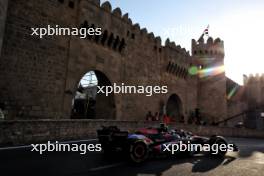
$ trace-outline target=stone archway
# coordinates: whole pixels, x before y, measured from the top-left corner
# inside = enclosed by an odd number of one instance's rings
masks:
[[[168,99],[166,106],[166,112],[169,117],[174,121],[179,122],[184,122],[183,109],[182,101],[181,101],[180,97],[176,94],[172,94]]]
[[[115,103],[114,94],[112,93],[107,96],[106,95],[101,93],[97,93],[98,88],[96,87],[99,86],[112,86],[111,82],[108,78],[103,72],[97,70],[93,70],[88,72],[80,79],[75,94],[72,101],[72,105],[71,118],[78,119],[115,119],[116,117],[116,108]]]

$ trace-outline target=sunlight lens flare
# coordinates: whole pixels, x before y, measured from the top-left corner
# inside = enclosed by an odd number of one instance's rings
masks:
[[[193,66],[188,69],[190,70],[188,70],[190,75],[199,75],[199,77],[204,78],[202,77],[213,76],[218,75],[223,73],[225,72],[225,68],[224,65],[220,65],[222,66],[212,67],[207,68],[203,69],[199,69],[197,66]]]
[[[263,66],[264,62],[261,58],[263,54],[263,45],[264,37],[263,33],[264,29],[264,25],[263,20],[264,16],[264,12],[260,7],[253,10],[245,9],[239,9],[232,11],[221,17],[222,19],[211,24],[214,35],[218,36],[222,36],[225,43],[225,55],[226,75],[242,85],[243,83],[243,74],[248,74],[263,73],[264,71]]]
[[[228,94],[227,97],[228,101],[229,100],[237,93],[239,86],[235,86],[235,88],[234,86]]]
[[[198,70],[197,66],[194,66],[190,67],[188,71],[190,75],[197,75],[198,71]]]

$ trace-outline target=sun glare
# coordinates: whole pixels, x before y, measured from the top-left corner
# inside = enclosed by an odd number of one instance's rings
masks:
[[[264,59],[262,55],[263,51],[264,34],[263,33],[264,29],[264,25],[263,21],[264,17],[264,12],[260,11],[245,11],[242,13],[234,13],[235,15],[228,14],[221,23],[216,22],[216,26],[219,26],[213,31],[217,31],[217,35],[222,36],[225,43],[225,61],[226,75],[232,79],[236,80],[238,83],[243,84],[243,74],[250,74],[263,73],[264,71],[263,67],[264,63]]]

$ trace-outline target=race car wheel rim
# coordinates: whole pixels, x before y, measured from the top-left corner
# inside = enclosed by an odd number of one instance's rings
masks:
[[[130,158],[133,162],[137,163],[141,163],[145,161],[148,157],[148,148],[145,143],[141,142],[138,142],[134,143],[131,147],[130,154]]]
[[[141,144],[140,144],[136,146],[134,150],[134,153],[137,158],[142,158],[145,154],[146,150],[145,152],[145,147]]]

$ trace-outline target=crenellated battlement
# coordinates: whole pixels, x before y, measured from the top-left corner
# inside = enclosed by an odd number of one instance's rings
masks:
[[[193,57],[178,43],[168,39],[162,42],[161,38],[139,24],[132,21],[128,13],[124,13],[119,7],[115,8],[108,2],[103,3],[98,0],[55,0],[43,1],[30,0],[19,3],[9,0],[10,5],[7,15],[6,26],[0,62],[0,75],[7,75],[0,77],[0,103],[4,102],[7,106],[8,112],[7,119],[26,118],[49,118],[54,117],[58,118],[71,117],[73,99],[75,99],[74,93],[79,91],[78,84],[85,73],[93,71],[97,79],[97,84],[101,86],[108,86],[114,83],[119,84],[124,83],[128,85],[164,85],[168,87],[168,94],[157,94],[151,97],[129,94],[112,95],[107,97],[97,95],[94,115],[85,116],[85,118],[108,118],[136,120],[142,120],[146,110],[158,111],[168,104],[172,104],[166,107],[167,114],[174,115],[177,121],[184,116],[187,123],[189,113],[194,112],[198,108],[210,117],[218,117],[210,121],[219,120],[226,115],[226,91],[225,76],[222,72],[222,67],[215,72],[214,67],[208,71],[205,67],[197,67],[193,60],[202,61],[207,60],[202,57]],[[48,36],[42,39],[28,35],[31,27],[45,26],[48,25],[57,25],[61,27],[94,29],[100,28],[102,35],[87,35],[84,39],[76,35],[66,36]],[[193,49],[207,54],[211,63],[223,64],[223,40],[209,38],[205,43],[202,38],[198,41],[193,40]],[[6,89],[11,80],[18,83],[11,89]],[[218,56],[211,60],[211,56]],[[217,103],[212,103],[212,99]],[[179,112],[174,111],[179,108]],[[87,30],[79,30],[85,32]],[[174,108],[174,104],[178,105]]]
[[[159,42],[155,40],[156,37],[153,32],[148,32],[146,28],[141,28],[139,23],[133,23],[131,19],[129,18],[129,14],[127,13],[122,16],[122,12],[120,8],[118,7],[113,10],[112,9],[111,3],[109,1],[105,1],[107,2],[101,3],[103,4],[99,7],[109,13],[113,16],[122,20],[123,22],[128,24],[130,28],[135,32],[130,35],[132,36],[136,33],[142,36],[142,37],[146,37],[151,40],[157,42]],[[157,43],[155,44],[161,45],[161,43]],[[96,4],[98,4],[98,0],[96,0],[97,1]],[[94,1],[94,0],[87,0],[90,1]],[[134,37],[131,38],[135,38],[135,35]],[[100,2],[99,3],[100,5]]]
[[[246,98],[246,101],[250,109],[259,109],[264,108],[264,74],[250,74],[248,75],[244,75],[244,86]]]
[[[177,52],[182,54],[188,57],[190,56],[189,52],[184,48],[183,48],[179,45],[175,45],[177,44],[173,41],[170,41],[170,40],[168,37],[165,42],[165,49],[166,47],[177,51]]]
[[[161,45],[161,41],[159,36],[155,36],[152,32],[148,32],[146,28],[141,28],[139,23],[133,23],[128,13],[123,14],[121,9],[118,7],[112,10],[111,2],[107,1],[101,4],[99,0],[81,0],[80,3],[79,8],[81,12],[79,19],[79,23],[82,24],[84,20],[89,21],[94,24],[97,23],[97,26],[102,26],[103,30],[110,31],[116,35],[123,38],[128,41],[128,40],[138,42],[144,44],[140,41],[146,41],[151,44],[159,49]]]
[[[194,39],[192,39],[192,54],[193,56],[211,58],[224,58],[224,41],[219,38],[216,38],[214,41],[212,37],[209,37],[206,42],[205,42],[203,37],[199,37],[201,38],[197,41]]]
[[[139,23],[134,23],[129,17],[128,13],[123,14],[121,8],[119,7],[113,9],[111,3],[108,1],[103,2],[102,4],[100,0],[81,0],[77,1],[71,0],[57,0],[56,4],[57,3],[62,5],[68,8],[73,13],[77,13],[78,20],[76,25],[81,26],[87,23],[86,27],[91,27],[93,26],[98,27],[102,27],[103,36],[93,39],[97,42],[101,40],[103,44],[105,40],[116,40],[117,42],[123,40],[125,43],[121,45],[126,45],[131,41],[141,45],[146,45],[147,42],[149,48],[161,53],[164,48],[169,48],[178,52],[187,57],[191,54],[184,48],[167,39],[164,45],[162,43],[161,36],[155,36],[153,32],[149,32],[145,27],[141,27]]]
[[[108,0],[100,5],[100,0],[81,0],[80,3],[80,8],[85,7],[86,9],[88,4],[95,6],[100,9],[100,11],[106,12],[106,13],[110,14],[112,22],[110,22],[112,26],[111,27],[112,31],[113,30],[112,28],[115,22],[115,19],[119,19],[118,24],[119,22],[119,33],[116,33],[116,35],[121,36],[126,40],[134,40],[135,42],[139,42],[143,44],[145,44],[141,41],[146,41],[150,44],[148,45],[155,48],[153,49],[161,52],[163,47],[167,48],[168,47],[174,50],[176,50],[184,55],[189,56],[190,56],[189,52],[187,52],[185,48],[183,48],[179,45],[177,45],[173,42],[168,42],[166,41],[164,46],[162,45],[162,41],[160,36],[155,36],[153,32],[148,32],[148,31],[144,26],[142,29],[139,23],[133,23],[128,13],[122,14],[122,10],[118,7],[114,9],[113,10],[111,4]],[[101,21],[101,24],[104,25],[104,30],[111,30],[107,26],[106,22]],[[120,26],[120,22],[121,20],[121,24]]]
[[[244,75],[244,79],[243,82],[244,80],[244,85],[250,84],[254,83],[252,84],[260,84],[264,85],[264,73],[260,74],[257,73],[255,74]]]

